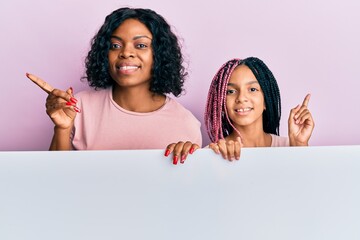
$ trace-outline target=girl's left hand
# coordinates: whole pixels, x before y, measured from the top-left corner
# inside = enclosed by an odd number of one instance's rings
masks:
[[[308,103],[310,99],[310,94],[307,94],[302,104],[297,106],[290,111],[288,122],[288,132],[289,136],[290,146],[308,146],[308,142],[310,138],[315,125],[311,114],[308,108]]]

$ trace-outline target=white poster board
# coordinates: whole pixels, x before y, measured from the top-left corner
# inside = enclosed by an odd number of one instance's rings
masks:
[[[360,239],[360,146],[338,146],[334,147],[280,148],[253,148],[243,149],[241,160],[229,163],[208,149],[199,150],[189,157],[186,164],[174,166],[170,158],[165,158],[162,150],[115,151],[39,152],[0,152],[0,240],[23,240],[118,239],[182,239],[274,239],[278,240],[283,239]]]

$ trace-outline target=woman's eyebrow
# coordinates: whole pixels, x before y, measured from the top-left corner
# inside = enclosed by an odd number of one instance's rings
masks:
[[[136,36],[132,39],[135,40],[142,38],[147,38],[151,40],[153,39],[148,36],[144,35],[139,35],[141,36]]]
[[[151,40],[153,39],[145,35],[138,35],[140,36],[136,36],[131,40],[136,40],[142,38],[146,38]],[[123,40],[121,37],[114,35],[113,35],[109,38],[114,38],[120,41],[124,41]]]
[[[122,39],[120,37],[113,35],[109,38],[111,39],[114,38],[120,41],[122,41]]]

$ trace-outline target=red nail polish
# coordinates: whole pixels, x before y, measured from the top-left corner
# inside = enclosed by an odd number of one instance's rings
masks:
[[[194,151],[194,147],[191,147],[189,151],[189,152],[191,155]]]
[[[77,99],[76,99],[72,97],[71,96],[70,101],[76,104],[77,103]]]
[[[185,162],[186,156],[187,155],[182,155],[181,158],[180,163],[183,164]]]
[[[164,155],[165,156],[167,157],[170,153],[170,151],[171,150],[167,149]]]
[[[176,165],[178,161],[178,157],[176,154],[173,158],[173,164]]]
[[[72,106],[74,104],[71,102],[66,102],[67,107],[68,106]]]
[[[79,113],[81,113],[81,109],[77,108],[79,107],[74,106],[74,110]]]

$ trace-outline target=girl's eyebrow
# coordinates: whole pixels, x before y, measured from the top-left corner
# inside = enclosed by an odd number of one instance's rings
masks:
[[[153,39],[145,35],[138,35],[140,36],[136,36],[131,40],[136,40],[142,38],[146,38],[151,40]],[[124,40],[122,38],[115,35],[113,35],[109,38],[114,38],[120,41]]]
[[[254,80],[252,81],[246,82],[246,85],[257,84],[258,84],[260,83],[256,80]],[[234,83],[230,83],[229,81],[228,86],[236,86],[238,85]]]

